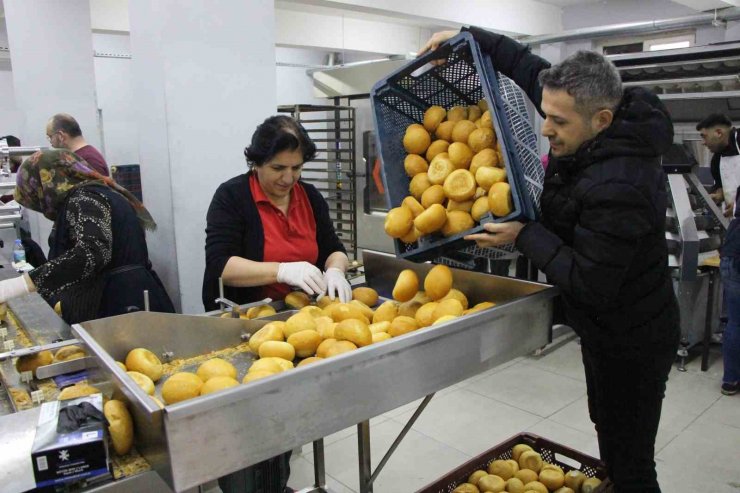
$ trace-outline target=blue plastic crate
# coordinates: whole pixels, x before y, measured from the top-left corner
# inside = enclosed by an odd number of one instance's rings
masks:
[[[141,181],[140,166],[137,164],[133,164],[129,165],[117,165],[111,167],[111,176],[116,182],[134,195],[138,200],[143,202],[143,197]]]
[[[425,110],[434,104],[448,109],[454,106],[474,105],[483,97],[488,101],[512,192],[513,212],[506,217],[495,218],[489,213],[480,223],[536,219],[538,212],[538,206],[544,174],[537,152],[537,139],[531,127],[523,93],[513,82],[494,71],[489,57],[481,55],[478,45],[469,33],[461,33],[440,46],[437,50],[413,61],[375,84],[370,95],[373,108],[379,155],[383,166],[383,176],[389,208],[398,207],[407,195],[410,179],[405,173],[403,162],[407,154],[401,141],[409,124],[422,122]],[[470,230],[446,239],[442,234],[427,235],[412,245],[394,239],[397,257],[420,261],[435,259],[450,251],[463,251],[479,257],[502,258],[512,254],[513,247],[479,249],[473,242],[463,240],[463,236],[483,231],[482,224]],[[445,64],[433,66],[428,62],[444,58]]]

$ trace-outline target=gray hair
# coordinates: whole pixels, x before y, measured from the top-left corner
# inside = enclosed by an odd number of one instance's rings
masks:
[[[576,108],[583,116],[588,117],[603,109],[615,110],[621,100],[623,93],[621,77],[615,66],[602,55],[587,51],[578,51],[559,64],[542,71],[539,75],[539,82],[543,88],[558,90],[564,90],[575,99]]]

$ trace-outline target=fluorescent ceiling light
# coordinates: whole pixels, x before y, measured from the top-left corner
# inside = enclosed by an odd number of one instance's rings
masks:
[[[690,41],[686,40],[686,41],[673,42],[658,44],[654,44],[650,46],[649,51],[656,51],[673,49],[686,48],[690,47]]]

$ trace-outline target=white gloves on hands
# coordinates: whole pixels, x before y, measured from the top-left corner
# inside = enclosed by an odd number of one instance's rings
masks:
[[[349,283],[346,279],[343,271],[337,268],[328,268],[324,274],[324,278],[327,288],[327,293],[330,299],[334,300],[337,296],[341,302],[346,303],[352,300],[352,291]]]
[[[10,299],[29,293],[29,288],[23,275],[18,277],[0,281],[0,303],[6,302]]]
[[[278,268],[277,279],[278,283],[285,283],[301,289],[310,295],[317,295],[326,291],[326,286],[322,272],[316,267],[308,262],[302,261],[300,262],[290,262],[280,263]]]

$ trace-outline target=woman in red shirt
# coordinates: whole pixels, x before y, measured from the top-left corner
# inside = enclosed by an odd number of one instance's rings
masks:
[[[207,214],[206,265],[203,286],[203,303],[207,311],[217,309],[215,300],[218,296],[218,277],[223,279],[225,297],[240,304],[266,298],[282,299],[295,287],[311,295],[327,294],[332,299],[348,302],[352,297],[351,289],[345,277],[348,261],[346,252],[333,227],[326,201],[313,186],[300,180],[303,164],[315,158],[316,148],[304,128],[292,118],[285,116],[272,116],[258,126],[245,153],[250,170],[220,185],[213,198]],[[251,467],[220,478],[218,483],[226,491],[291,491],[286,487],[290,471],[289,465],[290,451]]]
[[[213,198],[207,215],[206,262],[203,289],[203,300],[206,310],[216,309],[215,299],[218,295],[218,278],[222,276],[226,298],[241,304],[266,298],[282,299],[295,287],[311,295],[327,294],[332,299],[338,298],[343,302],[351,301],[351,289],[345,278],[348,260],[345,250],[332,225],[326,201],[313,186],[300,180],[303,164],[315,157],[316,147],[302,126],[289,116],[272,116],[258,126],[245,153],[250,170],[220,185]]]

